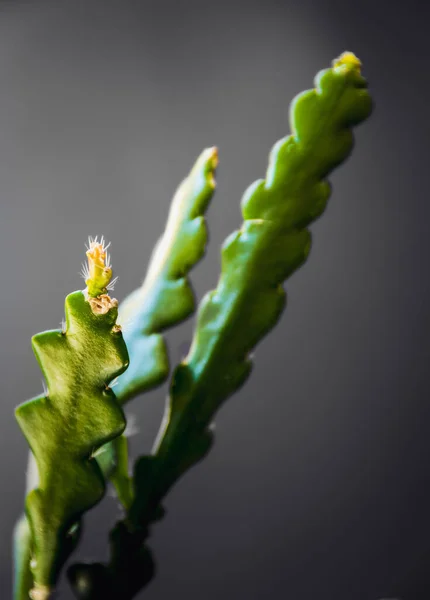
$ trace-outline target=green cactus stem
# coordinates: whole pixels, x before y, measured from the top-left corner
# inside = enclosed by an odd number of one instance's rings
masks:
[[[146,497],[160,488],[156,495],[160,497],[191,466],[204,457],[212,442],[211,421],[222,403],[246,381],[252,369],[250,353],[261,338],[275,325],[286,305],[286,294],[281,283],[306,261],[311,247],[311,236],[308,227],[325,209],[331,190],[327,177],[331,171],[348,157],[353,147],[352,128],[370,115],[372,104],[365,79],[361,75],[360,62],[352,53],[347,52],[333,62],[333,67],[317,74],[314,89],[301,94],[294,99],[290,111],[292,135],[279,141],[271,151],[266,178],[257,181],[245,192],[241,204],[244,220],[242,227],[225,241],[222,250],[222,272],[217,288],[206,295],[200,306],[195,333],[189,354],[173,374],[170,396],[163,425],[154,450],[155,466],[151,468],[155,482],[140,476],[147,471],[147,459],[143,458],[136,466],[137,498],[128,516],[136,526],[142,514],[147,519]]]
[[[14,600],[28,600],[30,592],[33,586],[33,579],[30,567],[31,555],[31,532],[28,520],[25,515],[22,515],[15,526],[13,534],[13,557],[14,567],[13,590],[13,596]]]
[[[107,292],[112,273],[103,241],[99,243],[97,239],[91,241],[87,252],[88,266],[87,290],[71,293],[65,300],[65,328],[37,334],[32,339],[32,346],[47,383],[47,393],[20,405],[16,410],[16,417],[36,460],[38,473],[38,485],[26,496],[26,512],[31,532],[31,568],[34,585],[29,596],[34,600],[44,600],[49,598],[58,578],[61,567],[74,546],[73,541],[81,515],[100,501],[105,491],[105,481],[94,457],[97,449],[122,433],[125,427],[125,416],[108,384],[128,367],[128,354],[120,327],[116,323],[118,311],[116,300],[110,298]]]
[[[14,577],[13,580],[13,600],[28,600],[30,592],[33,587],[33,578],[30,566],[32,551],[32,543],[30,526],[27,517],[24,513],[15,525],[13,536]],[[29,451],[26,482],[26,495],[31,491],[39,486],[39,481],[37,467],[33,454]],[[74,540],[77,541],[77,536]]]
[[[121,324],[124,338],[130,355],[130,367],[116,380],[114,389],[117,399],[123,404],[140,394],[164,382],[169,374],[169,359],[166,345],[162,332],[190,316],[195,311],[195,299],[188,276],[191,269],[199,262],[205,251],[208,235],[204,216],[214,192],[216,183],[214,176],[218,161],[217,149],[213,147],[206,149],[201,153],[187,177],[182,181],[173,198],[165,230],[158,242],[151,258],[145,279],[141,287],[134,291],[120,304],[118,320]],[[132,481],[129,473],[128,440],[123,436],[114,440],[97,459],[103,472],[113,482],[118,498],[125,508],[129,508],[132,498]]]
[[[163,424],[151,455],[142,457],[136,462],[134,474],[135,497],[124,521],[113,532],[126,531],[127,546],[132,547],[131,540],[135,540],[135,552],[127,565],[138,564],[136,569],[125,568],[118,558],[125,543],[111,535],[111,561],[107,566],[78,564],[69,570],[69,577],[78,599],[111,599],[120,591],[124,600],[131,599],[146,567],[149,579],[152,569],[145,543],[151,524],[163,516],[162,500],[174,483],[192,466],[202,459],[210,449],[213,439],[211,424],[214,416],[225,400],[244,384],[252,369],[250,354],[259,340],[274,327],[286,305],[286,295],[282,283],[307,260],[311,245],[311,235],[307,227],[324,212],[331,190],[327,178],[331,171],[348,157],[353,147],[352,127],[359,124],[371,114],[372,103],[358,58],[350,52],[345,52],[326,69],[317,74],[314,88],[295,97],[290,109],[291,135],[279,141],[271,151],[266,178],[257,181],[245,192],[241,204],[244,221],[242,227],[227,238],[223,245],[221,275],[216,289],[208,293],[201,303],[191,349],[187,357],[174,371]],[[88,595],[80,593],[85,588]]]
[[[164,381],[169,374],[169,362],[166,346],[161,332],[189,317],[195,310],[195,298],[187,276],[189,271],[203,256],[207,242],[207,230],[204,215],[215,190],[214,172],[217,165],[217,148],[208,148],[202,152],[191,171],[178,188],[172,202],[166,228],[154,250],[143,285],[128,296],[120,305],[118,319],[121,324],[130,357],[130,367],[118,380],[115,386],[115,392],[118,400],[122,403]]]

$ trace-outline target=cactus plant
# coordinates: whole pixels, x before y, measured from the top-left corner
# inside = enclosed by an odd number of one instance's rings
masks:
[[[76,292],[66,298],[66,331],[47,332],[33,337],[33,347],[47,380],[48,393],[17,408],[17,418],[34,454],[39,475],[37,487],[31,486],[25,505],[30,531],[22,520],[16,530],[18,565],[16,575],[15,600],[23,600],[28,589],[33,600],[48,598],[65,560],[75,546],[81,516],[102,497],[107,477],[113,482],[126,513],[110,533],[111,556],[109,564],[72,564],[68,577],[77,598],[92,600],[114,598],[131,599],[153,578],[154,562],[147,543],[151,525],[163,516],[162,500],[178,479],[207,454],[214,440],[211,424],[217,410],[249,377],[252,367],[250,353],[257,343],[275,325],[287,302],[283,282],[306,261],[312,244],[308,226],[324,212],[331,189],[326,176],[350,155],[353,144],[352,127],[369,117],[373,106],[357,56],[347,51],[316,76],[314,88],[297,96],[290,107],[291,135],[280,140],[271,150],[266,177],[249,186],[242,199],[243,225],[223,243],[221,274],[216,289],[208,293],[200,304],[191,347],[187,357],[174,369],[164,419],[151,455],[138,458],[130,476],[127,441],[122,434],[125,424],[121,406],[141,393],[161,383],[168,377],[169,361],[162,331],[188,317],[194,311],[194,296],[186,275],[203,255],[207,239],[204,213],[215,189],[216,148],[204,151],[174,197],[167,227],[154,252],[145,282],[119,306],[107,294],[112,275],[103,241],[91,240],[85,292]],[[107,385],[118,375],[115,395]],[[25,567],[31,552],[31,571]]]
[[[128,367],[128,352],[120,328],[116,323],[118,302],[107,294],[112,272],[105,246],[96,239],[91,241],[88,249],[87,288],[69,295],[65,303],[65,327],[61,330],[49,331],[33,336],[32,346],[47,382],[46,393],[19,406],[16,410],[16,417],[36,460],[39,479],[37,487],[29,492],[26,499],[26,512],[30,526],[32,545],[31,567],[35,584],[29,595],[35,600],[48,598],[58,578],[59,572],[73,545],[74,532],[81,515],[101,500],[105,490],[105,481],[94,457],[95,450],[122,433],[126,424],[124,414],[108,384]]]
[[[122,405],[138,395],[164,382],[169,375],[169,359],[166,344],[162,334],[164,330],[186,319],[195,309],[194,294],[187,276],[188,272],[203,256],[207,241],[207,231],[204,215],[215,189],[214,174],[218,161],[216,148],[208,148],[201,153],[191,171],[180,185],[173,199],[165,231],[156,245],[142,286],[133,292],[120,304],[118,317],[130,355],[130,366],[118,379],[115,385],[116,396]],[[99,465],[114,485],[121,503],[128,509],[132,499],[132,481],[128,473],[128,440],[122,436],[111,442],[108,454],[100,454]]]
[[[187,278],[188,271],[203,257],[207,241],[207,233],[204,215],[215,189],[214,171],[217,165],[217,148],[208,148],[200,155],[190,173],[180,185],[173,199],[166,227],[154,250],[144,282],[141,287],[130,294],[119,306],[119,317],[130,356],[130,367],[119,379],[115,387],[117,397],[122,404],[165,380],[169,372],[169,361],[166,345],[161,332],[185,319],[193,313],[195,308],[194,294]]]

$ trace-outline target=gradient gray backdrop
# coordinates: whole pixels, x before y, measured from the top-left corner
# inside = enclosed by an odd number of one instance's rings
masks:
[[[152,543],[158,561],[159,575],[143,595],[148,600],[233,600],[376,600],[390,596],[409,600],[430,599],[430,407],[429,270],[430,164],[428,8],[416,0],[398,3],[341,0],[232,0],[84,1],[0,2],[0,369],[2,388],[0,435],[0,532],[1,598],[11,598],[11,529],[22,508],[27,447],[13,417],[14,406],[42,391],[41,375],[29,345],[31,334],[60,325],[65,294],[84,286],[78,275],[87,235],[104,234],[112,243],[113,265],[120,278],[116,293],[120,299],[141,281],[150,252],[162,228],[173,191],[204,146],[219,146],[218,190],[209,211],[210,243],[207,256],[191,276],[198,297],[217,283],[220,242],[240,224],[239,200],[246,186],[265,173],[268,152],[275,141],[288,133],[288,104],[295,94],[312,86],[314,74],[347,48],[361,57],[375,102],[375,113],[356,133],[356,147],[350,160],[332,176],[333,192],[326,214],[312,227],[315,242],[308,263],[288,281],[289,306],[277,327],[257,349],[253,377],[217,416],[217,442],[209,458],[186,477],[167,500],[168,517],[154,528]],[[149,449],[161,416],[167,386],[136,400],[129,409],[138,416],[140,434],[132,440],[135,455]],[[101,559],[107,555],[106,534],[118,511],[110,496],[87,519],[88,526],[78,558]],[[181,358],[192,329],[192,319],[167,336],[174,362]],[[60,599],[71,600],[71,592],[63,581]]]

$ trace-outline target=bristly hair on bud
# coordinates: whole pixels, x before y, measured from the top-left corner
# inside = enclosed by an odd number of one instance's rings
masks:
[[[86,248],[87,263],[82,265],[81,275],[84,277],[87,287],[85,291],[94,313],[104,314],[112,307],[117,305],[116,300],[110,298],[108,292],[113,290],[118,277],[112,280],[112,270],[110,256],[107,251],[111,244],[106,242],[103,235],[99,241],[98,236],[94,237],[90,236]]]

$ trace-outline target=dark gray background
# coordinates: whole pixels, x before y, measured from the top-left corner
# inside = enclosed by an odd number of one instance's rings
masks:
[[[112,242],[113,265],[120,278],[116,293],[120,299],[141,281],[150,252],[163,226],[173,191],[204,146],[219,145],[218,191],[208,214],[211,238],[207,257],[192,274],[198,298],[217,283],[220,242],[240,224],[239,200],[246,186],[264,173],[270,146],[288,132],[288,104],[295,94],[312,86],[314,74],[347,48],[361,57],[375,102],[374,116],[357,130],[354,156],[332,176],[333,194],[325,215],[313,226],[314,244],[308,263],[288,281],[289,306],[276,330],[258,347],[252,379],[217,415],[217,443],[209,458],[185,478],[168,499],[169,517],[155,528],[152,543],[158,560],[159,576],[142,596],[150,600],[181,598],[200,600],[377,600],[385,596],[413,600],[430,598],[430,555],[429,240],[429,9],[416,0],[399,3],[322,0],[241,0],[74,1],[24,2],[0,2],[0,314],[2,399],[0,440],[1,498],[0,530],[1,598],[11,597],[11,529],[22,508],[27,447],[13,417],[14,406],[42,390],[41,375],[29,345],[31,334],[60,325],[65,294],[84,286],[78,275],[87,235],[103,234]],[[88,528],[77,557],[95,559],[107,556],[106,534],[118,511],[109,497],[87,518]],[[137,415],[141,433],[132,440],[135,454],[149,449],[163,410],[166,386],[132,403],[131,411]],[[178,361],[192,329],[192,319],[168,335],[173,360]],[[66,584],[62,583],[61,600],[72,598]]]

